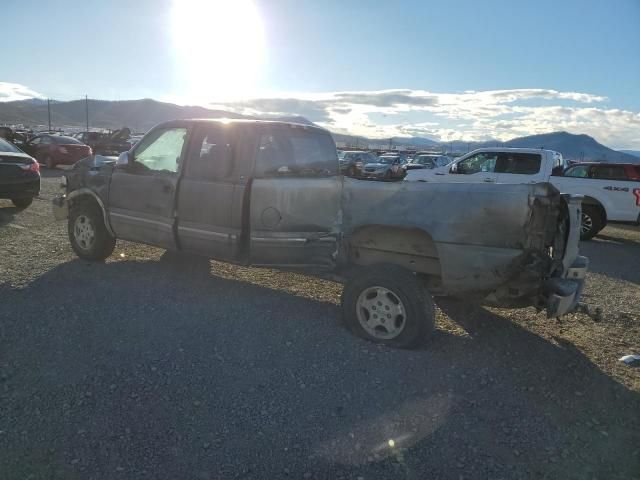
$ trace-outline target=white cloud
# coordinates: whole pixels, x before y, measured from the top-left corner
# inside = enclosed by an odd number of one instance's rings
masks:
[[[4,102],[29,99],[32,98],[45,98],[42,94],[38,93],[23,85],[14,83],[0,82],[0,102]]]
[[[387,138],[393,136],[425,136],[444,141],[459,140],[483,140],[492,139],[507,140],[513,137],[567,129],[573,133],[585,133],[608,145],[619,148],[640,148],[640,113],[618,109],[603,108],[602,104],[609,100],[604,96],[578,92],[566,92],[548,89],[521,89],[478,91],[467,91],[460,93],[436,93],[423,90],[393,89],[392,90],[335,92],[251,98],[239,101],[218,103],[217,107],[244,113],[302,115],[319,124],[337,132],[376,138]]]

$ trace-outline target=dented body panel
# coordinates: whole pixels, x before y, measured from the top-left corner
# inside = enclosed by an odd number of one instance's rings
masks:
[[[162,235],[172,235],[172,241],[156,244],[238,263],[285,268],[302,267],[311,272],[332,272],[338,279],[361,267],[384,264],[399,265],[422,276],[433,291],[449,294],[478,295],[500,305],[531,305],[547,309],[550,315],[560,315],[575,307],[580,295],[588,261],[578,255],[580,200],[562,197],[551,184],[491,184],[388,182],[365,181],[338,175],[338,161],[335,157],[336,171],[314,176],[293,176],[287,168],[285,176],[256,174],[254,169],[264,130],[261,123],[239,122],[235,128],[243,128],[243,157],[233,159],[244,166],[238,175],[207,181],[186,180],[183,173],[192,147],[188,145],[171,185],[177,191]],[[135,228],[124,234],[110,225],[110,218],[132,205],[144,204],[147,209],[154,200],[143,191],[119,190],[117,201],[112,197],[115,166],[111,159],[97,156],[79,162],[67,175],[67,195],[53,201],[58,217],[64,217],[67,206],[78,200],[95,200],[102,209],[107,226],[117,237],[154,244],[152,234],[136,239]],[[181,200],[195,184],[200,190],[191,203]],[[203,194],[223,184],[228,197]],[[170,123],[191,129],[205,121],[181,121]],[[311,128],[313,135],[329,135],[322,130]],[[154,229],[153,222],[146,222],[145,230]],[[299,137],[301,126],[292,126]],[[230,213],[222,216],[220,208]]]

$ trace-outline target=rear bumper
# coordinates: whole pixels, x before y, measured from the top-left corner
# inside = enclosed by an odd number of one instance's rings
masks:
[[[545,284],[544,289],[547,299],[547,314],[549,318],[561,316],[574,311],[580,300],[589,264],[588,258],[578,254],[581,219],[581,205],[583,197],[576,195],[563,195],[567,203],[570,226],[563,261],[563,275],[549,279]]]
[[[546,311],[549,318],[562,316],[575,310],[580,300],[589,263],[588,257],[578,256],[569,269],[565,278],[554,278],[547,281],[545,287],[548,298]]]
[[[19,179],[8,181],[4,181],[0,183],[0,198],[29,198],[38,196],[40,189],[40,177],[38,176],[34,178]]]

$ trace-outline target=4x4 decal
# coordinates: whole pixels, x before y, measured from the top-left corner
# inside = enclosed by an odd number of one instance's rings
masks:
[[[604,186],[606,187],[602,187],[606,190],[614,191],[629,192],[629,188],[627,187],[608,186]]]

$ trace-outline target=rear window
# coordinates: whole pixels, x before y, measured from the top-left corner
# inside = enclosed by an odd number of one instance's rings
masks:
[[[21,150],[16,147],[12,144],[5,140],[1,138],[0,139],[0,152],[5,152],[22,153]]]
[[[269,126],[262,129],[256,166],[256,176],[330,176],[337,175],[338,167],[337,153],[334,141],[329,134],[315,130],[286,126]]]
[[[537,154],[523,153],[499,153],[495,170],[497,173],[518,174],[531,175],[539,173],[541,165],[541,155]]]
[[[82,142],[76,139],[71,137],[61,136],[51,136],[53,137],[48,137],[52,139],[52,143],[60,145],[63,144],[82,144]]]
[[[619,180],[627,180],[627,176],[624,167],[620,166],[595,166],[592,170],[592,178],[596,179]]]

